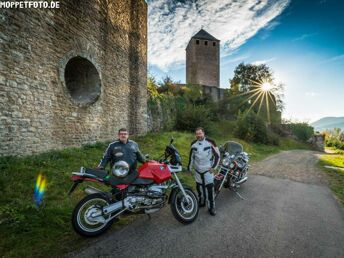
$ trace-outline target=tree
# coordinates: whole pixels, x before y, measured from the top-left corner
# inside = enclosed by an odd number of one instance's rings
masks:
[[[232,114],[237,115],[240,111],[241,113],[252,110],[258,113],[270,123],[272,120],[279,121],[280,115],[284,107],[283,98],[284,85],[280,83],[276,83],[271,69],[265,64],[258,65],[241,63],[236,68],[234,72],[234,76],[230,81],[230,95],[229,100]]]
[[[196,84],[187,84],[186,86],[182,87],[182,90],[184,98],[186,99],[194,105],[196,104],[196,102],[202,98],[203,94],[201,86]]]
[[[232,94],[242,93],[250,91],[255,84],[265,81],[273,81],[273,74],[270,68],[265,64],[256,65],[252,64],[247,64],[241,63],[234,69],[234,77],[230,81],[230,86]]]
[[[174,82],[171,77],[167,75],[162,80],[162,82],[159,82],[159,89],[158,89],[160,93],[163,93],[167,95],[171,95],[176,96],[181,94],[181,90],[179,86],[177,84],[181,82]]]
[[[156,82],[156,80],[153,75],[149,75],[147,79],[147,92],[150,99],[153,100],[161,98],[161,94],[158,91],[158,86]]]

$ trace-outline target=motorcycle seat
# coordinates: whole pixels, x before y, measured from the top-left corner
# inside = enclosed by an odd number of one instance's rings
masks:
[[[98,178],[103,179],[108,175],[108,172],[105,170],[95,169],[85,168],[85,171],[84,171],[87,177],[87,174],[92,175]]]

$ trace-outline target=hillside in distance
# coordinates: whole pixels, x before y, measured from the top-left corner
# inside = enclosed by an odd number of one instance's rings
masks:
[[[340,128],[343,130],[344,130],[344,117],[324,117],[310,124],[313,126],[315,131],[323,131],[327,129]]]

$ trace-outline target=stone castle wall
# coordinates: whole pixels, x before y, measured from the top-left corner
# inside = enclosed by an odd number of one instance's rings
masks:
[[[209,97],[215,102],[217,102],[224,99],[225,95],[226,88],[213,87],[213,86],[202,85],[203,95]]]
[[[0,15],[0,156],[29,154],[71,146],[78,146],[82,144],[113,139],[120,127],[128,127],[131,133],[138,134],[147,132],[146,76],[147,72],[147,5],[144,0],[118,0],[114,1],[100,0],[81,1],[77,0],[60,1],[60,9],[1,9]]]

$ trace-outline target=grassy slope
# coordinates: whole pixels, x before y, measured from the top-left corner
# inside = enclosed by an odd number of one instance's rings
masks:
[[[71,171],[78,171],[80,166],[95,167],[107,146],[104,142],[81,148],[70,148],[58,151],[53,151],[38,155],[19,158],[0,158],[0,188],[2,192],[0,199],[0,256],[11,257],[31,257],[54,256],[86,245],[90,241],[80,237],[73,232],[70,221],[73,207],[84,195],[81,186],[70,198],[65,195],[71,185],[70,177]],[[185,166],[187,162],[190,142],[194,139],[193,134],[178,132],[166,132],[157,134],[150,133],[145,136],[134,138],[139,144],[143,153],[149,153],[151,159],[157,158],[163,151],[171,136],[175,136],[175,145],[180,150]],[[280,147],[254,144],[250,144],[239,140],[244,146],[245,150],[251,155],[251,160],[258,160],[281,150],[307,148],[306,146],[289,139],[282,139]],[[46,194],[43,205],[39,210],[34,207],[32,199],[36,177],[39,172],[45,173],[48,182]],[[221,126],[213,137],[219,145],[227,140],[235,140],[227,131],[229,124]],[[123,218],[120,223],[112,227],[112,231],[136,217]],[[182,177],[188,183],[193,183],[192,175],[185,173]]]
[[[324,169],[324,165],[326,165],[344,168],[344,151],[336,151],[332,154],[328,155],[322,155],[320,159],[319,164],[327,173],[329,177],[329,181],[331,190],[333,191],[338,198],[340,202],[344,205],[344,171],[340,170],[336,170],[325,168]]]

